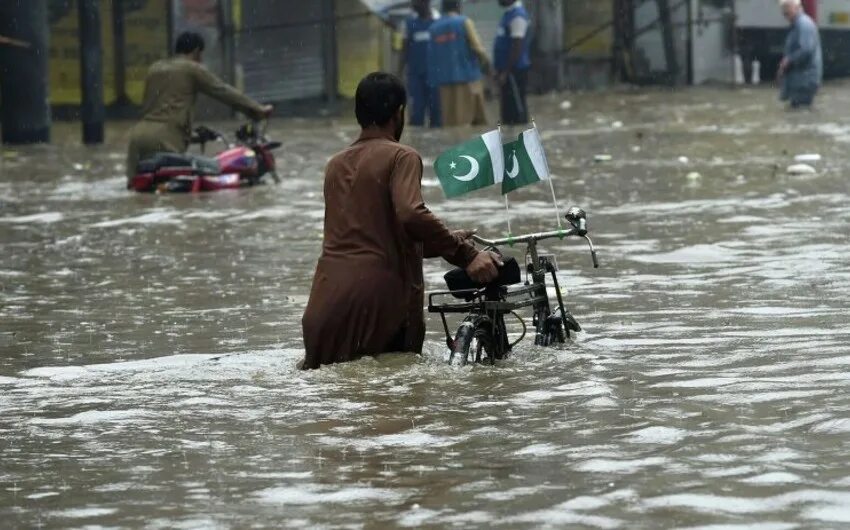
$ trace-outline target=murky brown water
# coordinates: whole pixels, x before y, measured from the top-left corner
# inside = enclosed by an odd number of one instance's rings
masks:
[[[425,358],[389,357],[302,374],[293,367],[301,355],[299,323],[320,243],[322,167],[330,155],[357,135],[351,123],[274,122],[273,130],[283,141],[283,185],[200,196],[136,196],[123,191],[121,129],[112,130],[113,145],[91,150],[75,146],[77,126],[57,125],[58,146],[2,151],[0,189],[0,526],[15,528],[75,526],[177,528],[280,527],[373,528],[405,526],[627,528],[842,528],[850,524],[850,370],[850,251],[850,158],[850,85],[829,85],[815,113],[786,114],[769,91],[616,92],[539,98],[532,104],[545,137],[560,199],[587,207],[604,267],[594,272],[582,245],[559,243],[546,246],[558,255],[573,311],[586,330],[568,349],[536,350],[526,340],[512,360],[496,368],[453,369],[442,364],[443,345],[437,320],[431,321]],[[495,191],[447,203],[429,173],[425,191],[434,209],[456,227],[478,227],[486,236],[504,233],[504,209]],[[515,231],[549,228],[554,224],[546,186],[521,191],[512,203]],[[428,158],[472,132],[419,132],[406,136]],[[790,177],[784,170],[796,153],[823,154],[815,175]],[[430,288],[439,288],[443,264],[427,263]],[[598,153],[612,154],[612,162],[592,163]],[[571,110],[560,110],[563,97],[574,102]]]

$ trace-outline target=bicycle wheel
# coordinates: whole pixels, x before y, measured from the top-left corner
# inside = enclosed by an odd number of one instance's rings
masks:
[[[485,356],[492,365],[495,361],[495,337],[493,337],[492,326],[489,320],[485,317],[476,316],[467,318],[460,326],[455,336],[454,344],[448,364],[464,366],[470,362],[481,362]]]

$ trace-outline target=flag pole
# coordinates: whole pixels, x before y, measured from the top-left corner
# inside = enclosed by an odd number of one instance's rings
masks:
[[[509,239],[512,236],[511,221],[509,202],[508,194],[506,192],[504,195],[507,223],[508,234]],[[501,123],[497,123],[497,127],[499,135],[499,140],[500,146],[502,143],[502,132]],[[504,175],[501,176],[504,178]]]
[[[558,203],[555,192],[551,173],[548,164],[548,160],[544,153],[543,157],[546,168],[547,175],[553,202],[554,210],[556,215],[556,219],[559,230],[563,230]],[[535,131],[540,139],[542,146],[542,138],[537,127],[534,119],[532,117],[532,124]]]

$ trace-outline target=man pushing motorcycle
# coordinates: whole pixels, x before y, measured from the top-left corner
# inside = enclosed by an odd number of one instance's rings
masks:
[[[202,56],[205,46],[204,38],[199,34],[185,31],[177,38],[174,57],[158,61],[151,66],[147,74],[142,109],[143,117],[130,131],[126,168],[128,183],[135,173],[138,162],[159,152],[185,153],[191,139],[194,104],[199,93],[205,94],[236,109],[254,119],[261,119],[269,116],[274,108],[270,105],[261,105],[218,78],[202,64]]]

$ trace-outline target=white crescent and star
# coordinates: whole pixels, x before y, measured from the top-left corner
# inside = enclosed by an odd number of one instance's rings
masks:
[[[469,173],[462,175],[453,175],[453,178],[461,182],[470,182],[477,178],[480,170],[479,162],[474,158],[470,156],[466,155],[461,155],[460,158],[463,158],[469,161],[471,167]],[[455,169],[458,165],[454,162],[450,163],[450,168]]]
[[[517,157],[515,152],[513,152],[512,161],[512,169],[506,172],[507,176],[514,180],[518,176],[519,172],[519,167]]]

